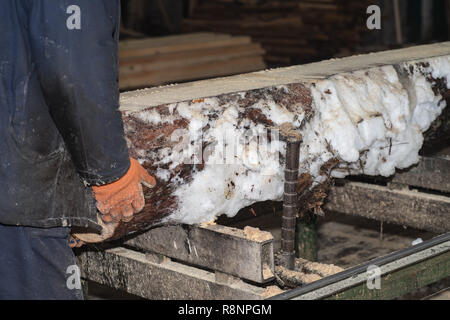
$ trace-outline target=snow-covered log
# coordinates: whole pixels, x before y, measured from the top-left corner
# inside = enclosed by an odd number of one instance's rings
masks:
[[[289,124],[303,137],[300,153],[300,181],[301,204],[304,208],[318,211],[331,178],[357,174],[388,176],[394,174],[396,168],[406,168],[418,162],[418,153],[424,141],[423,135],[442,112],[450,95],[450,42],[383,52],[234,76],[123,93],[121,103],[126,135],[131,154],[158,179],[155,189],[145,190],[146,204],[144,211],[127,224],[121,224],[116,230],[115,238],[162,223],[175,222],[190,224],[207,222],[222,214],[233,216],[242,208],[260,201],[282,199],[285,144],[278,133]]]

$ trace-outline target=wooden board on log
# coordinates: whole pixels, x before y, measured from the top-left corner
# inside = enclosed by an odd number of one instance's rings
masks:
[[[289,67],[281,68],[224,78],[211,79],[182,84],[174,86],[158,88],[150,88],[143,91],[128,92],[121,95],[120,107],[122,111],[127,112],[139,111],[146,107],[168,104],[238,92],[247,91],[295,83],[310,82],[321,79],[325,79],[334,75],[390,65],[397,65],[404,62],[449,55],[450,51],[450,42],[437,43],[439,44],[424,45],[401,49],[385,51],[336,59],[326,60],[319,62]]]
[[[244,230],[217,225],[193,226],[179,225],[155,228],[128,240],[123,244],[145,252],[154,252],[193,265],[221,272],[258,283],[264,283],[274,279],[273,236],[269,233],[253,228],[248,228]]]

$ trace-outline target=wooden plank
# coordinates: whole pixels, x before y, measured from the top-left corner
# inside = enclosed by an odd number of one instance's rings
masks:
[[[255,44],[251,44],[202,50],[167,54],[163,56],[155,55],[145,57],[121,59],[120,62],[120,74],[121,76],[132,73],[144,72],[191,66],[198,64],[212,62],[218,62],[236,58],[252,56],[263,55],[264,51],[259,44]]]
[[[254,56],[252,57],[247,57],[232,59],[220,62],[210,62],[182,68],[175,68],[158,71],[148,72],[144,72],[136,74],[130,74],[123,76],[119,79],[119,85],[121,89],[157,85],[167,83],[197,79],[203,78],[223,76],[232,74],[243,73],[262,69],[266,68],[262,56]]]
[[[232,19],[234,20],[226,19],[217,19],[213,20],[209,19],[184,19],[183,24],[196,27],[209,26],[207,27],[214,30],[217,28],[239,28],[244,31],[248,28],[259,28],[265,30],[268,28],[277,27],[290,27],[293,31],[297,31],[296,27],[312,30],[307,26],[303,25],[302,20],[299,16],[295,15],[291,15],[291,16],[269,20],[257,20],[259,19],[246,20]]]
[[[196,43],[184,43],[168,44],[163,46],[149,47],[145,46],[140,48],[135,48],[127,50],[120,50],[119,54],[122,58],[131,57],[135,57],[148,55],[155,54],[163,54],[193,50],[198,50],[228,46],[246,44],[251,43],[251,38],[246,36],[242,36],[240,37],[235,37],[220,39],[213,41],[200,41]]]
[[[302,45],[307,46],[308,44],[306,40],[304,39],[284,37],[271,37],[268,35],[265,35],[261,36],[255,36],[251,38],[256,42],[263,44],[275,45],[282,46],[298,46]]]
[[[119,42],[119,52],[123,50],[127,50],[139,48],[150,47],[154,48],[155,47],[171,45],[179,44],[184,43],[196,43],[204,41],[212,41],[222,39],[230,39],[232,35],[209,32],[197,32],[195,33],[190,33],[178,35],[173,35],[169,36],[148,38],[140,39],[136,39],[124,40]]]
[[[269,233],[250,228],[251,233],[239,229],[216,225],[197,226],[175,225],[156,228],[146,232],[125,242],[125,245],[145,251],[155,252],[190,264],[215,270],[259,283],[264,283],[274,279],[273,236]]]
[[[78,255],[78,261],[82,274],[82,278],[92,281],[148,299],[169,299],[173,300],[190,299],[222,299],[229,300],[240,299],[244,300],[251,299],[264,299],[265,289],[244,283],[236,279],[231,283],[224,283],[213,273],[165,259],[160,263],[147,259],[146,254],[119,247],[102,251],[86,251]]]
[[[391,190],[387,187],[363,183],[346,181],[343,186],[334,186],[331,190],[324,207],[329,210],[335,211],[351,215],[360,216],[376,220],[388,222],[439,233],[450,231],[450,197],[424,193],[406,189],[402,190]]]
[[[435,190],[450,192],[450,158],[440,157],[421,157],[420,162],[415,166],[405,171],[398,172],[392,177],[392,182],[398,183]]]

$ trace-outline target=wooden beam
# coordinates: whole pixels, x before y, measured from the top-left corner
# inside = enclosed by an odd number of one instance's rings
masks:
[[[218,299],[231,300],[240,299],[244,300],[251,299],[264,299],[265,289],[247,284],[236,279],[230,283],[224,283],[216,277],[214,273],[182,264],[166,259],[159,263],[146,258],[146,254],[119,247],[102,251],[85,251],[78,256],[78,264],[82,272],[82,278],[92,281],[148,299],[169,299],[173,300],[182,299]]]
[[[149,55],[154,54],[164,54],[176,52],[194,50],[198,50],[221,47],[232,45],[239,45],[251,43],[251,37],[231,37],[229,38],[221,39],[217,39],[213,41],[201,41],[193,43],[193,42],[175,44],[171,44],[160,46],[151,47],[145,46],[139,47],[135,47],[125,50],[120,50],[119,53],[120,57],[123,58],[141,56]]]
[[[400,171],[395,174],[392,179],[392,182],[397,183],[405,184],[418,187],[446,192],[450,192],[450,158],[440,157],[421,157],[420,163],[407,170]]]
[[[387,187],[364,183],[346,181],[343,186],[333,186],[325,203],[325,209],[339,212],[397,224],[439,233],[450,231],[450,198],[448,197],[420,192],[406,189],[402,190],[392,190]]]
[[[227,75],[252,71],[265,68],[265,65],[262,56],[250,56],[248,57],[235,58],[222,61],[216,61],[201,63],[193,65],[189,65],[179,68],[173,67],[163,70],[127,74],[120,77],[119,85],[121,89],[155,85],[164,83],[204,78]]]
[[[231,35],[208,32],[199,32],[195,33],[192,33],[176,35],[172,35],[161,37],[153,37],[141,39],[137,39],[123,40],[119,42],[119,56],[120,52],[132,49],[143,48],[149,47],[153,48],[161,46],[167,46],[176,44],[197,43],[206,41],[210,41],[227,39],[231,38]]]
[[[251,37],[233,37],[228,34],[205,33],[200,33],[176,35],[171,36],[122,41],[119,45],[120,74],[119,83],[121,89],[140,88],[169,83],[235,74],[265,69],[265,64],[262,57],[265,52],[258,43],[251,43]]]
[[[264,283],[274,279],[273,236],[269,233],[253,228],[239,229],[216,225],[197,226],[179,225],[172,225],[152,229],[125,242],[125,245],[147,252],[154,252],[194,265],[229,274],[258,283]]]
[[[253,43],[249,44],[202,50],[189,51],[166,54],[164,56],[154,55],[142,57],[122,59],[120,61],[120,77],[125,76],[132,73],[145,72],[175,68],[181,68],[198,64],[212,62],[220,63],[219,62],[235,58],[263,55],[264,51],[259,44]]]

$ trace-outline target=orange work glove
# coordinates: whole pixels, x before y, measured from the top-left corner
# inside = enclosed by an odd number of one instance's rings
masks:
[[[156,183],[155,179],[141,166],[137,160],[130,158],[130,168],[124,176],[115,182],[101,186],[93,186],[92,189],[97,202],[97,208],[102,214],[102,220],[107,223],[110,222],[119,222],[120,220],[127,222],[133,218],[133,214],[140,212],[144,208],[145,202],[141,183],[150,188],[154,187]]]

